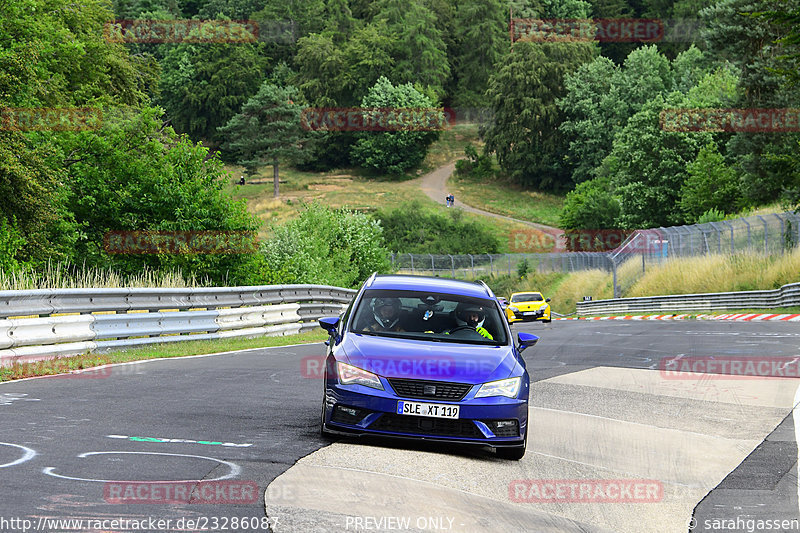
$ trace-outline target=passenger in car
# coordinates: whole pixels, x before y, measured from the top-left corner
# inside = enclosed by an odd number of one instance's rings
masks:
[[[381,297],[373,299],[371,306],[373,313],[374,323],[366,327],[365,330],[370,332],[389,331],[399,332],[404,331],[400,321],[402,304],[399,298],[392,298]]]

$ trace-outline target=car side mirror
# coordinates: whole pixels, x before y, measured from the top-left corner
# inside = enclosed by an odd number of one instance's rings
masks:
[[[337,336],[337,329],[340,320],[339,317],[324,317],[319,319],[319,325],[324,329],[332,336]]]
[[[547,303],[551,301],[551,300],[550,298],[546,298],[545,301]]]
[[[534,345],[539,341],[539,337],[535,335],[523,332],[518,332],[517,336],[519,347],[520,352],[529,347]]]

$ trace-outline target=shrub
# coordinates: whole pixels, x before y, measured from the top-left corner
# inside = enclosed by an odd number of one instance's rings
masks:
[[[445,212],[424,209],[419,202],[411,202],[394,209],[381,209],[374,214],[383,228],[387,246],[392,251],[406,253],[461,254],[476,254],[499,253],[500,241],[487,225],[477,222],[464,220],[462,210],[450,209]]]
[[[341,209],[336,210],[317,204],[307,205],[299,218],[274,228],[274,236],[262,243],[259,268],[252,282],[256,283],[277,284],[306,283],[325,284],[343,287],[356,287],[373,272],[387,273],[390,268],[388,257],[389,253],[385,247],[380,225],[366,215]]]

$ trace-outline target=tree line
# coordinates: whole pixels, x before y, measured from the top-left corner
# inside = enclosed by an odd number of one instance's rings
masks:
[[[223,191],[223,162],[240,162],[251,171],[279,160],[311,170],[355,166],[400,176],[420,163],[437,132],[307,132],[299,124],[305,107],[474,107],[491,109],[494,121],[484,130],[485,148],[480,157],[495,159],[499,168],[488,173],[540,190],[568,192],[563,227],[632,227],[692,221],[786,196],[797,202],[800,192],[797,133],[672,132],[659,127],[662,111],[682,107],[797,107],[798,0],[597,0],[215,0],[30,0],[24,3],[0,0],[0,108],[95,108],[103,110],[102,121],[94,127],[64,131],[0,129],[0,267],[8,270],[56,259],[135,272],[143,266],[182,269],[188,273],[245,282],[269,270],[258,254],[110,256],[102,244],[105,233],[122,230],[214,230],[255,232],[259,221]],[[701,18],[703,30],[691,43],[509,42],[509,7],[516,17],[575,18],[598,17]],[[188,19],[253,20],[266,32],[253,42],[176,43],[123,43],[104,38],[106,24],[117,19]]]

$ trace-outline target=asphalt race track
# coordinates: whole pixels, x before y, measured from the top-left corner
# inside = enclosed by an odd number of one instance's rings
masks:
[[[0,384],[0,531],[271,531],[277,532],[352,531],[612,531],[641,532],[752,531],[764,530],[798,531],[797,427],[798,378],[731,377],[717,374],[671,375],[662,371],[664,361],[741,357],[800,359],[800,329],[796,324],[699,321],[565,321],[513,327],[541,335],[540,344],[524,353],[533,379],[528,453],[520,462],[495,459],[491,452],[454,446],[363,440],[324,441],[317,435],[322,387],[315,370],[324,347],[318,344],[128,364],[80,374]],[[594,487],[614,485],[632,490],[636,501],[598,501],[584,493],[531,493],[533,486],[579,487],[588,482]],[[161,491],[152,486],[177,488],[189,484],[189,495]],[[50,519],[81,521],[55,524]]]

